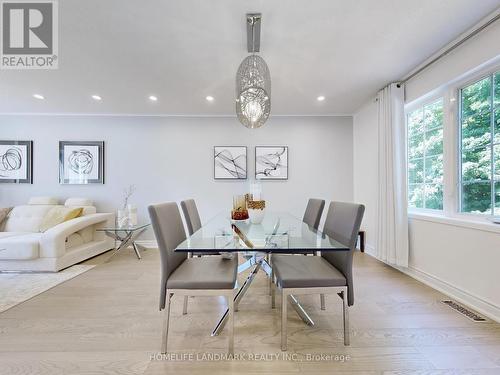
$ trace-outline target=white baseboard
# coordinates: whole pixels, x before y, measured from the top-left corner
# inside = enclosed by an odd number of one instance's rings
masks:
[[[136,245],[137,243],[138,245],[148,249],[157,249],[158,247],[158,246],[155,240],[140,240],[136,241]]]
[[[442,293],[448,296],[452,299],[462,304],[467,306],[481,314],[497,322],[500,322],[500,307],[494,305],[448,283],[431,275],[417,269],[411,267],[409,268],[396,268],[396,269]]]
[[[365,247],[365,253],[366,253],[375,258],[377,258],[374,246],[369,244],[366,244]]]
[[[452,299],[476,311],[492,320],[500,323],[500,307],[496,306],[473,295],[446,282],[420,270],[411,267],[407,268],[399,267],[383,262],[388,265],[434,289],[446,295]],[[378,260],[375,250],[373,246],[366,246],[365,251],[368,255],[372,256]]]

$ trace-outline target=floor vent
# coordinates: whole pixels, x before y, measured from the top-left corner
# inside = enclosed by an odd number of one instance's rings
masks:
[[[475,322],[488,322],[486,321],[488,320],[481,316],[461,305],[453,301],[449,300],[443,300],[441,302],[447,305],[461,314],[465,316],[471,320]]]

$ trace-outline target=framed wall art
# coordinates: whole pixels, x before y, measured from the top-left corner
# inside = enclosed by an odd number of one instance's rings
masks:
[[[61,184],[104,184],[104,141],[59,141],[59,179]]]
[[[0,183],[24,183],[33,184],[33,173],[32,169],[33,161],[33,141],[0,141]]]
[[[214,179],[247,179],[247,146],[214,146]]]
[[[261,180],[288,180],[288,146],[255,146],[255,178]]]

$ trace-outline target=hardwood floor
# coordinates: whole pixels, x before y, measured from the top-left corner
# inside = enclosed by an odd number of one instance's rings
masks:
[[[500,323],[473,323],[439,302],[445,296],[433,290],[364,254],[355,253],[355,304],[350,310],[351,332],[351,347],[343,347],[342,335],[341,304],[338,298],[327,297],[327,311],[319,310],[319,296],[308,296],[300,299],[316,323],[315,327],[305,326],[291,308],[288,316],[289,358],[269,358],[257,355],[281,355],[279,309],[271,310],[266,279],[261,272],[240,304],[235,323],[235,349],[237,354],[247,355],[245,360],[212,361],[202,356],[208,353],[225,353],[228,336],[210,337],[210,331],[225,306],[222,298],[190,297],[188,315],[182,316],[182,297],[173,298],[169,349],[178,356],[170,361],[155,358],[160,346],[161,314],[158,310],[159,278],[159,253],[148,249],[139,262],[131,252],[120,253],[108,263],[102,263],[110,254],[105,254],[88,262],[100,264],[91,270],[5,312],[0,315],[0,374],[175,374],[265,374],[322,374],[447,375],[451,374],[476,375],[500,374]],[[199,360],[182,360],[181,353],[193,356]]]

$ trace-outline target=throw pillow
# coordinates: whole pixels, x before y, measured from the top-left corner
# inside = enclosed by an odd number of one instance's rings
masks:
[[[6,208],[0,208],[0,231],[1,231],[8,216],[8,215],[13,208],[14,207],[10,207]]]
[[[78,217],[82,215],[83,208],[73,208],[58,206],[59,207],[54,207],[49,210],[43,219],[38,231],[43,232],[55,226],[64,222]]]

